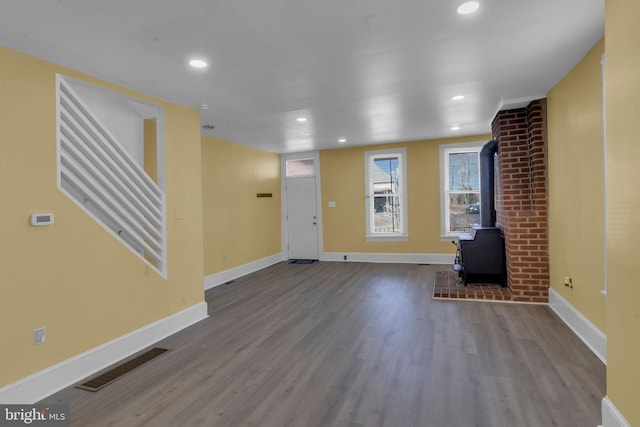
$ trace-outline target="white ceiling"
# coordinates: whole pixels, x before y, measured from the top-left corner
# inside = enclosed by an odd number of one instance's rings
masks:
[[[2,0],[0,7],[0,44],[56,62],[148,94],[194,108],[207,103],[208,110],[201,110],[202,124],[215,124],[215,129],[206,133],[230,141],[280,153],[349,146],[490,133],[490,122],[499,109],[544,96],[588,51],[604,34],[604,0],[482,0],[478,13],[461,17],[455,11],[461,0]],[[186,62],[193,56],[205,57],[210,66],[204,70],[191,69]],[[452,95],[465,94],[462,101],[451,101]],[[307,117],[307,123],[296,122],[297,117]],[[461,127],[456,132],[449,129],[455,124]],[[348,143],[337,143],[342,136]]]

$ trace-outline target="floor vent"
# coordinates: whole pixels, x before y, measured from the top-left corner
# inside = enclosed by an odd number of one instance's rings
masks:
[[[99,390],[140,366],[169,351],[171,349],[158,348],[154,348],[92,379],[80,385],[76,386],[76,388],[94,392]]]

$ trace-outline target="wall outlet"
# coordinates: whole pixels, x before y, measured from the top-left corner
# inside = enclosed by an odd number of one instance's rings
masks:
[[[223,254],[223,260],[227,260],[228,256],[228,255],[225,251]]]
[[[344,255],[344,258],[342,259],[347,260],[347,255]]]
[[[41,327],[41,328],[34,329],[33,334],[34,345],[38,345],[43,343],[46,342],[46,332],[45,327]]]

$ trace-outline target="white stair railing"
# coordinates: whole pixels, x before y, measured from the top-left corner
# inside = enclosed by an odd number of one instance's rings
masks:
[[[62,76],[57,76],[57,117],[58,187],[89,214],[152,267],[166,277],[166,244],[165,193],[121,145],[112,134],[89,109]]]

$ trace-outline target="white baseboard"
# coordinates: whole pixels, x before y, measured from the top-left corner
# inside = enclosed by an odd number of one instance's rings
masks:
[[[406,253],[362,253],[340,252],[323,252],[320,256],[320,261],[334,261],[357,262],[386,263],[400,263],[423,264],[449,264],[453,265],[455,257],[453,254],[432,254],[420,253],[416,254]],[[347,259],[343,259],[346,255]]]
[[[549,288],[549,306],[569,327],[593,352],[602,362],[606,364],[606,335],[602,332],[581,313],[556,291],[552,288]]]
[[[601,427],[631,427],[631,425],[620,412],[606,395],[602,400],[602,423]]]
[[[193,306],[101,345],[15,382],[0,388],[0,404],[32,404],[97,372],[153,344],[166,337],[208,317],[206,301]]]
[[[235,279],[265,268],[285,260],[285,255],[281,252],[249,263],[214,274],[205,277],[204,282],[204,289],[207,290]]]

